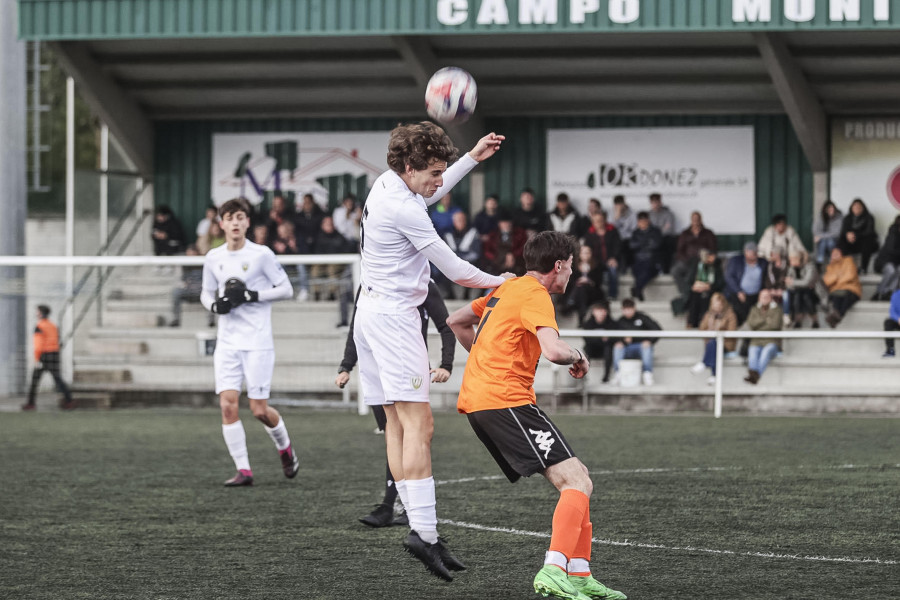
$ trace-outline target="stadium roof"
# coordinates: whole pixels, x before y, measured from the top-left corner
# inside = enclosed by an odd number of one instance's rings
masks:
[[[859,20],[833,19],[828,0],[813,1],[814,15],[806,22],[787,8],[810,3],[775,0],[640,0],[558,1],[556,13],[518,13],[522,6],[552,8],[553,0],[183,0],[175,3],[156,0],[19,0],[21,36],[51,42],[89,101],[121,141],[129,139],[138,164],[152,162],[153,121],[208,118],[424,116],[423,83],[439,66],[456,65],[471,71],[479,85],[478,116],[632,114],[788,114],[815,171],[827,168],[827,119],[828,115],[896,114],[900,87],[900,16],[886,11],[897,6],[880,0],[858,0]],[[613,23],[613,10],[638,6],[638,17],[629,23]],[[574,24],[572,6],[600,7]],[[734,21],[736,6],[756,20]],[[482,23],[484,6],[491,8],[493,21]],[[854,0],[837,4],[854,8]]]

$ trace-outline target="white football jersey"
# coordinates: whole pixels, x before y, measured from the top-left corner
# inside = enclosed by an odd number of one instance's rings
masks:
[[[267,247],[246,240],[241,250],[230,252],[225,244],[212,250],[205,257],[203,269],[203,289],[214,297],[221,297],[224,292],[226,280],[236,278],[244,282],[248,290],[258,291],[276,286],[287,280],[287,275],[271,250]],[[223,347],[240,350],[268,350],[274,348],[271,321],[271,302],[260,301],[243,304],[220,316],[218,321],[217,344]]]
[[[432,243],[444,243],[437,234],[428,212],[426,201],[421,195],[413,193],[395,171],[388,170],[376,179],[364,204],[360,235],[361,249],[361,292],[358,305],[377,306],[378,312],[393,313],[407,308],[420,306],[426,298],[430,273],[428,259],[419,251]],[[430,201],[442,196],[478,163],[466,154],[444,173],[444,184]]]

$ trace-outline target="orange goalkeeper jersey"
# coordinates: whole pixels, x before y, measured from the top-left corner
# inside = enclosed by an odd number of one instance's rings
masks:
[[[534,376],[541,353],[541,348],[536,334],[538,327],[550,327],[558,331],[554,308],[548,290],[530,275],[508,280],[488,296],[473,301],[471,307],[474,313],[481,318],[466,365],[458,401],[458,411],[462,413],[505,408],[535,403]]]

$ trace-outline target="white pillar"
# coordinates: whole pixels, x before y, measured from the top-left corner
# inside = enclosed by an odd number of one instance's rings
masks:
[[[66,162],[65,195],[66,214],[65,227],[65,252],[68,257],[74,256],[74,208],[75,130],[74,81],[73,77],[67,77],[66,94]],[[67,299],[72,299],[72,305],[65,312],[64,318],[61,324],[61,338],[66,340],[72,332],[75,308],[73,296],[74,292],[74,267],[70,265],[65,267],[65,294]],[[61,350],[61,369],[64,380],[71,382],[73,375],[73,351],[74,339],[70,339]]]
[[[100,178],[99,241],[101,247],[105,247],[108,242],[109,229],[108,216],[108,191],[109,184],[107,172],[109,168],[109,128],[104,122],[101,126],[100,155],[100,166],[102,173]],[[99,293],[96,300],[97,325],[101,327],[104,308],[104,295],[103,284],[109,269],[105,267],[99,267],[97,271],[100,285]],[[103,252],[104,256],[109,254],[108,248]]]

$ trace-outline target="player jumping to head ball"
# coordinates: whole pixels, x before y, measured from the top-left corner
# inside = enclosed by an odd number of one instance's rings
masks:
[[[247,240],[246,233],[250,223],[250,208],[244,199],[226,201],[218,210],[226,238],[226,244],[210,251],[205,258],[203,267],[201,302],[205,308],[219,315],[214,367],[217,393],[220,398],[223,436],[238,473],[224,484],[229,487],[253,485],[253,477],[249,462],[244,429],[239,417],[239,401],[242,385],[245,381],[252,413],[263,425],[279,452],[284,475],[289,478],[295,477],[299,469],[299,462],[280,414],[268,404],[274,365],[274,348],[271,321],[271,301],[291,299],[293,292],[288,277],[270,249]]]
[[[366,201],[361,224],[361,290],[357,306],[354,335],[358,355],[362,390],[366,404],[384,406],[387,419],[386,442],[389,465],[412,529],[403,545],[434,574],[446,580],[453,580],[449,570],[461,570],[465,567],[450,554],[442,540],[438,539],[434,481],[431,466],[433,419],[429,403],[429,363],[418,308],[426,298],[430,273],[429,260],[449,279],[467,287],[488,288],[499,286],[505,278],[489,275],[457,257],[438,236],[427,213],[427,205],[436,202],[480,162],[496,154],[505,137],[491,133],[480,139],[473,149],[448,168],[458,155],[453,143],[440,127],[428,122],[398,126],[390,134],[387,162],[390,168],[375,181]]]
[[[589,564],[591,552],[592,528],[589,512],[589,500],[593,487],[588,471],[557,428],[537,405],[533,386],[535,370],[541,355],[553,363],[570,366],[569,373],[580,379],[589,371],[589,363],[580,351],[560,339],[550,294],[564,293],[572,272],[572,261],[579,248],[575,238],[559,232],[540,232],[525,245],[524,254],[527,272],[525,276],[509,280],[491,293],[455,311],[447,321],[460,342],[469,352],[458,402],[458,411],[467,415],[470,425],[510,481],[539,472],[560,491],[560,497],[553,515],[551,541],[544,563],[533,582],[535,591],[543,595],[576,600],[584,597],[608,600],[623,600],[627,596],[603,585],[591,576]]]

